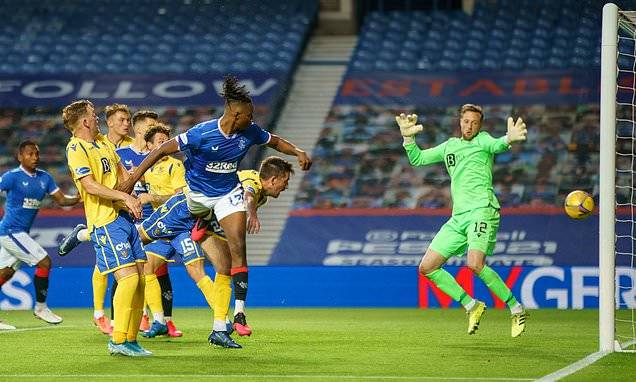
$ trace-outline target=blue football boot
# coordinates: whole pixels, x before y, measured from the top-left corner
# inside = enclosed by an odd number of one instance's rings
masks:
[[[80,244],[81,242],[77,237],[78,232],[83,229],[88,228],[83,224],[78,224],[74,228],[69,235],[65,236],[60,243],[58,248],[58,252],[59,256],[65,256]]]
[[[152,338],[160,335],[164,335],[168,333],[168,328],[166,324],[163,324],[158,321],[154,320],[152,324],[150,329],[141,333],[143,337],[148,338]]]
[[[134,353],[133,356],[144,357],[151,356],[153,353],[141,347],[137,341],[129,342],[127,341],[123,344],[126,346]]]
[[[209,343],[215,346],[227,348],[234,348],[238,349],[243,347],[238,344],[230,337],[226,331],[212,331],[208,338]]]
[[[116,344],[111,340],[109,340],[108,344],[108,348],[110,355],[114,355],[118,354],[126,356],[135,356],[134,351],[130,348],[128,347],[126,342],[120,344]]]

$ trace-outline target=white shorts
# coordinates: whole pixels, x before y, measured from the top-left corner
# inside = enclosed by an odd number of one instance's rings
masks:
[[[225,217],[233,213],[246,211],[243,195],[243,189],[239,183],[233,190],[228,193],[228,194],[216,197],[210,197],[198,192],[191,191],[186,194],[186,200],[190,213],[196,216],[208,216],[212,210],[219,221]]]
[[[5,236],[0,236],[0,269],[10,267],[18,268],[20,262],[33,266],[34,266],[47,256],[47,251],[25,232],[18,232],[16,233],[10,233]]]

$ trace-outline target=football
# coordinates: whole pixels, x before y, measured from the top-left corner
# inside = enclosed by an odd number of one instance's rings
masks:
[[[593,212],[594,206],[594,201],[591,195],[584,191],[580,190],[575,190],[568,194],[565,199],[564,206],[565,211],[570,218],[577,219],[583,219],[589,216]]]

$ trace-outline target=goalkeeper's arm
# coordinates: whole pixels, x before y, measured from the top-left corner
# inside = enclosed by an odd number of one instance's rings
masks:
[[[413,114],[407,116],[403,113],[396,117],[396,121],[400,128],[400,132],[403,137],[403,145],[406,151],[410,164],[414,166],[422,166],[443,161],[443,156],[445,149],[445,143],[422,151],[415,143],[414,135],[423,130],[423,125],[417,125],[417,115]]]

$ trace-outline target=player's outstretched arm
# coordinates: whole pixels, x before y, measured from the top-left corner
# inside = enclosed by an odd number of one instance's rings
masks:
[[[296,156],[300,167],[304,171],[309,170],[312,164],[312,160],[305,151],[299,148],[292,143],[274,134],[271,134],[271,138],[267,145],[272,148],[282,153],[289,155]]]
[[[526,140],[527,136],[527,130],[525,122],[519,117],[515,122],[512,117],[509,117],[507,121],[507,129],[506,140],[508,144],[512,144],[518,142],[522,142]]]
[[[58,189],[57,191],[51,194],[52,197],[57,204],[62,207],[71,206],[72,206],[78,203],[81,199],[79,194],[75,195],[65,195],[62,191]]]
[[[160,159],[165,156],[175,153],[179,151],[179,145],[175,137],[164,143],[156,149],[151,151],[150,153],[134,171],[129,177],[128,179],[116,186],[116,190],[129,194],[133,191],[135,183],[142,177],[144,173]]]
[[[410,144],[415,142],[414,136],[423,130],[423,126],[417,123],[418,115],[414,114],[407,115],[403,113],[395,117],[397,123],[400,129],[400,132],[403,137],[404,141],[404,145]]]

